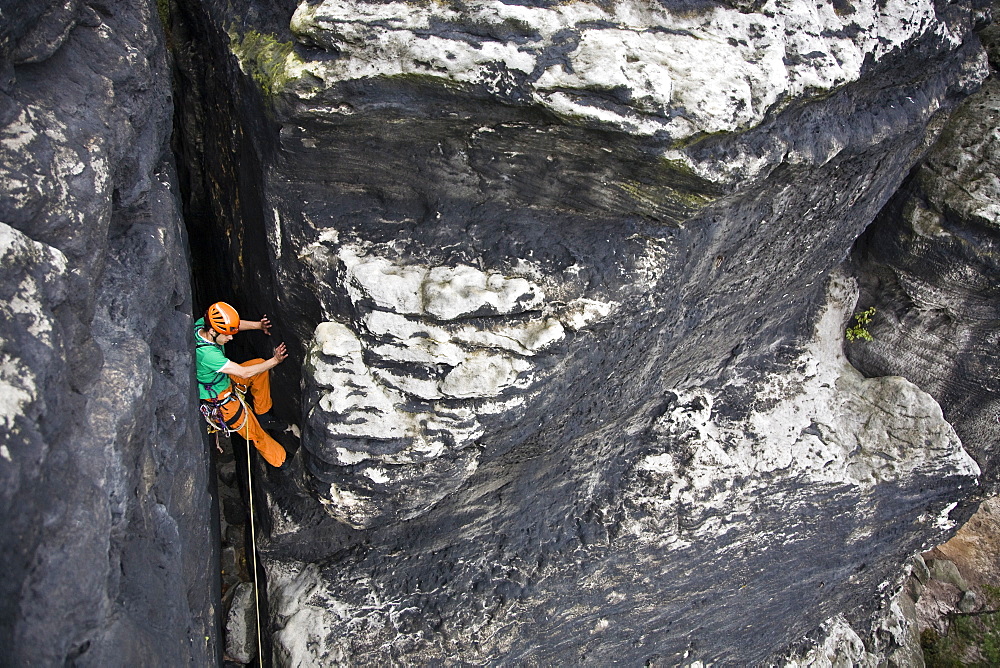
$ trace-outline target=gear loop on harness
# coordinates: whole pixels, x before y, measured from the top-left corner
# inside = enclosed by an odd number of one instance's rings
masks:
[[[207,424],[207,430],[209,434],[221,432],[227,437],[234,432],[238,433],[246,424],[250,410],[245,399],[246,387],[233,382],[230,387],[228,395],[221,399],[202,399],[200,407],[200,411]],[[240,408],[231,423],[226,421],[220,408],[234,399],[240,403]],[[233,425],[242,415],[242,419],[238,426]]]

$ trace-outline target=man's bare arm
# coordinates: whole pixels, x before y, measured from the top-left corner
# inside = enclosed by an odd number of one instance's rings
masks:
[[[257,330],[264,331],[265,334],[270,334],[269,330],[271,325],[269,318],[265,315],[263,315],[260,321],[241,320],[239,326],[238,331],[240,332],[252,330]]]
[[[253,365],[244,366],[228,361],[218,372],[244,379],[248,379],[262,372],[272,369],[287,358],[287,352],[284,342],[274,349],[274,357]]]

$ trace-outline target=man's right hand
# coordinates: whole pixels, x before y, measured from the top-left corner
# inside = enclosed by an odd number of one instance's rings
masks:
[[[273,358],[277,364],[279,364],[286,359],[288,355],[285,344],[281,342],[274,350],[274,354]]]

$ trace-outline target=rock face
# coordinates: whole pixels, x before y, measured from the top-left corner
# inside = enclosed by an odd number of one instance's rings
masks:
[[[969,270],[951,272],[956,252],[974,267],[993,240],[993,182],[977,165],[992,154],[985,127],[951,130],[973,157],[941,153],[906,183],[846,268],[839,269],[858,238],[937,137],[946,117],[987,76],[987,59],[973,30],[987,21],[980,1],[687,3],[421,3],[177,0],[168,26],[178,65],[177,178],[166,150],[171,111],[163,46],[151,4],[33,3],[0,26],[0,173],[0,311],[0,444],[6,573],[0,642],[15,664],[209,664],[218,658],[207,456],[197,426],[188,347],[192,308],[175,182],[183,186],[198,296],[269,313],[297,362],[275,370],[276,412],[301,426],[302,444],[288,470],[263,472],[269,536],[262,536],[271,627],[264,642],[280,665],[475,663],[641,664],[878,661],[873,649],[900,657],[912,640],[883,615],[909,556],[939,541],[969,512],[963,502],[997,485],[989,421],[957,400],[973,378],[992,378],[992,287]],[[850,350],[863,375],[844,358],[843,333],[860,293],[863,306],[877,302],[876,345]],[[972,206],[952,196],[970,183],[986,199]]]
[[[215,602],[218,597],[211,536],[208,456],[198,432],[188,348],[191,306],[186,247],[168,142],[171,128],[169,69],[153,3],[86,3],[6,2],[0,32],[0,277],[0,482],[3,583],[0,595],[0,646],[9,665],[209,665],[216,657]]]
[[[840,349],[857,287],[834,270],[935,137],[948,113],[985,78],[988,63],[973,30],[984,22],[986,7],[976,3],[707,4],[591,3],[229,3],[180,2],[186,88],[182,132],[193,209],[205,212],[205,239],[215,239],[235,298],[273,313],[301,366],[301,378],[275,374],[285,396],[276,409],[301,420],[302,446],[289,473],[269,475],[270,541],[265,545],[274,654],[281,665],[400,663],[761,663],[786,655],[829,628],[867,633],[882,625],[873,616],[902,578],[902,563],[954,527],[951,511],[974,491],[980,471],[930,396],[900,377],[865,378],[847,364]]]
[[[1000,85],[993,76],[956,112],[937,145],[888,205],[859,244],[856,254],[857,274],[861,279],[863,307],[875,306],[877,315],[870,329],[874,341],[851,349],[851,360],[868,375],[903,374],[936,397],[947,417],[986,472],[984,493],[996,494],[997,453],[989,446],[1000,438],[1000,389],[995,381],[1000,371],[996,349],[1000,336],[995,323],[1000,315],[1000,290],[995,279],[998,271],[1000,188],[997,176],[1000,159]],[[993,50],[999,45],[993,25],[984,34],[984,42]],[[994,72],[999,61],[991,56]]]
[[[983,469],[983,496],[997,492],[997,457],[991,445],[1000,437],[1000,398],[995,380],[997,373],[997,262],[998,234],[997,219],[1000,191],[996,177],[1000,119],[1000,89],[997,84],[997,27],[995,23],[980,33],[990,56],[992,77],[956,111],[937,144],[881,213],[854,253],[854,270],[862,284],[861,306],[876,308],[876,316],[870,326],[873,341],[850,349],[851,361],[868,375],[902,373],[935,396],[946,416]],[[989,560],[993,529],[989,522],[996,503],[988,500],[958,536],[932,552],[939,565],[956,560],[973,581],[996,582]],[[995,606],[982,603],[991,599],[981,587],[975,593],[953,577],[947,585],[938,578],[922,582],[917,608],[920,631],[944,632],[952,621],[950,614]]]
[[[544,493],[553,474],[541,452],[528,462],[506,459],[501,487],[481,469],[465,483],[481,495],[471,502],[458,490],[426,515],[379,535],[392,543],[368,547],[354,564],[343,556],[324,566],[286,561],[271,568],[278,655],[293,666],[304,655],[322,662],[386,656],[459,656],[476,663],[500,656],[547,663],[560,661],[574,644],[574,661],[606,663],[628,650],[636,658],[674,666],[694,644],[708,661],[760,661],[811,630],[832,613],[866,605],[863,582],[891,582],[900,565],[875,555],[888,547],[902,556],[920,547],[923,536],[937,535],[950,525],[944,499],[973,484],[978,471],[931,398],[901,378],[864,379],[839,354],[844,323],[853,300],[849,282],[833,281],[828,304],[819,318],[815,341],[781,373],[731,378],[727,387],[665,395],[653,416],[633,417],[613,445],[625,451],[632,440],[642,443],[615,485],[574,518],[539,526],[539,504],[559,503]],[[583,468],[602,446],[607,431],[592,437],[574,461],[563,451],[561,466]],[[756,410],[746,410],[746,386],[758,387]],[[587,491],[561,487],[559,497],[586,498]],[[801,627],[784,617],[788,610],[804,611]],[[441,535],[440,522],[459,524],[452,533]],[[390,562],[395,577],[374,576]],[[603,467],[621,466],[608,457]]]
[[[586,2],[536,6],[483,0],[459,6],[423,6],[415,3],[335,2],[301,3],[291,19],[291,30],[301,42],[339,55],[331,60],[291,58],[285,62],[288,76],[306,79],[299,96],[314,103],[349,81],[417,75],[463,85],[509,103],[537,105],[572,121],[614,126],[639,135],[664,135],[677,142],[702,133],[731,132],[758,125],[775,106],[859,79],[866,59],[877,60],[921,34],[958,45],[964,38],[964,28],[937,20],[934,2],[861,3],[847,7],[774,3],[753,8],[721,5],[690,9],[634,1],[611,7]]]
[[[226,656],[242,664],[249,664],[257,656],[257,615],[253,584],[248,582],[243,582],[237,585],[231,603],[226,622]]]
[[[931,629],[942,636],[946,635],[956,613],[987,612],[996,609],[996,590],[992,583],[997,581],[997,533],[1000,504],[995,497],[983,502],[973,517],[947,542],[923,555],[927,568],[919,588],[920,595],[917,601],[917,625],[920,630]]]
[[[485,431],[479,416],[506,413],[524,403],[524,393],[532,390],[537,359],[591,322],[606,318],[614,304],[577,298],[545,314],[543,288],[528,279],[484,272],[469,266],[442,267],[398,266],[380,257],[359,262],[348,249],[341,254],[346,266],[345,286],[355,307],[363,314],[364,339],[339,322],[322,322],[316,329],[304,369],[310,387],[305,397],[308,414],[305,437],[316,456],[331,465],[324,470],[314,469],[320,491],[332,515],[360,529],[418,516],[460,485],[476,470],[481,448],[474,447]]]

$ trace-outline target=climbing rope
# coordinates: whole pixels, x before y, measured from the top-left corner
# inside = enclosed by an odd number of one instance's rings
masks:
[[[256,616],[258,656],[260,667],[264,666],[262,651],[259,589],[257,569],[258,561],[258,556],[256,544],[252,474],[251,461],[251,442],[245,439],[247,450],[247,461],[250,527],[252,547],[253,565],[254,596],[255,612]]]
[[[249,511],[252,554],[255,618],[259,665],[264,666],[262,650],[259,585],[257,569],[258,557],[256,542],[251,453],[251,441],[248,437],[249,433],[248,422],[250,411],[245,399],[245,388],[234,384],[232,390],[232,395],[224,401],[218,402],[203,402],[200,407],[201,412],[207,423],[209,434],[214,434],[217,440],[220,432],[228,437],[234,433],[242,437],[246,445],[247,455],[247,486],[249,498]],[[242,405],[243,419],[238,426],[229,426],[222,415],[221,406],[234,397]],[[247,437],[240,433],[247,426]]]

